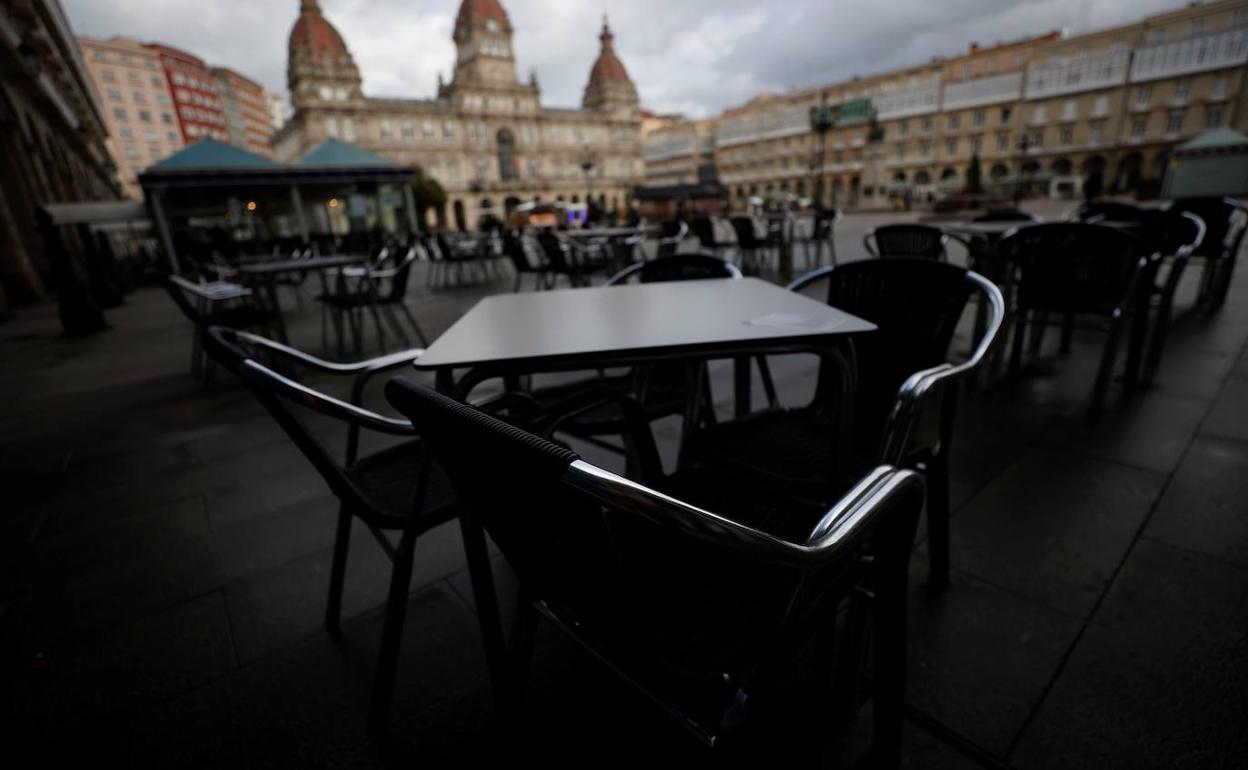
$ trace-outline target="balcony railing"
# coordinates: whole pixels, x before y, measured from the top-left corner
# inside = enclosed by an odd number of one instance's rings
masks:
[[[963,82],[945,84],[942,102],[943,109],[959,109],[1018,100],[1022,92],[1023,76],[1021,72],[990,77],[980,78]]]
[[[1141,47],[1136,50],[1130,73],[1132,83],[1248,64],[1248,28],[1240,28],[1161,44]]]
[[[1085,91],[1119,86],[1127,81],[1129,54],[1124,52],[1032,64],[1028,71],[1025,88],[1025,98],[1031,100]]]
[[[893,119],[933,113],[939,110],[940,102],[940,85],[938,84],[902,91],[875,95],[870,99],[880,119]]]

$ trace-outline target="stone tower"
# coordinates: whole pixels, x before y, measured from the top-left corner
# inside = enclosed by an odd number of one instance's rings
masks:
[[[293,107],[297,111],[313,108],[360,106],[364,102],[359,71],[346,45],[338,32],[322,14],[317,0],[301,0],[300,14],[291,32],[289,41],[288,82]]]
[[[457,58],[453,81],[456,86],[514,87],[518,84],[517,74],[512,45],[512,28],[509,18],[498,0],[464,0],[457,16],[453,37],[457,48]]]
[[[639,114],[640,109],[638,91],[614,50],[614,36],[604,15],[603,27],[600,36],[601,52],[591,71],[590,79],[584,93],[583,104],[585,109],[607,112],[621,118],[632,118]]]

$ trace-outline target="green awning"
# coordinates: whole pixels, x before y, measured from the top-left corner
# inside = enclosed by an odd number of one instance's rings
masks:
[[[350,167],[372,168],[383,167],[396,167],[398,164],[391,160],[363,149],[354,145],[331,138],[323,142],[296,161],[293,165],[300,166],[333,167],[337,168]]]
[[[206,138],[191,145],[147,169],[147,173],[169,171],[247,169],[276,168],[279,164],[270,159],[214,139]]]

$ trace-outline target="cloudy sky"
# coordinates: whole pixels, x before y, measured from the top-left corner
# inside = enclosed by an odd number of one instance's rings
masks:
[[[1112,25],[1185,4],[1175,0],[748,0],[503,0],[515,29],[515,51],[523,78],[536,69],[548,106],[577,106],[598,48],[597,36],[603,12],[609,14],[620,55],[637,85],[646,108],[704,116],[743,102],[762,91],[781,91],[926,61],[933,56],[957,53],[973,41],[987,44],[1065,27],[1076,33]],[[184,48],[215,64],[228,65],[285,94],[286,43],[300,0],[61,0],[77,33],[101,36],[120,34]],[[377,96],[432,97],[439,71],[449,76],[455,55],[450,31],[460,0],[320,0],[324,12],[344,36],[362,70],[366,94]]]

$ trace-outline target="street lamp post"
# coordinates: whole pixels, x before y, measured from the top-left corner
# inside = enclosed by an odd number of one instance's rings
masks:
[[[834,126],[839,115],[839,106],[824,103],[811,107],[810,112],[810,123],[812,131],[816,136],[816,149],[810,164],[813,177],[812,184],[815,200],[818,205],[822,205],[823,192],[823,181],[826,153],[826,136]]]
[[[588,224],[589,213],[593,205],[593,182],[592,173],[597,164],[597,155],[587,144],[582,151],[580,162],[580,166],[586,178],[587,192],[587,220],[586,224]]]
[[[1025,168],[1026,170],[1028,152],[1031,146],[1031,140],[1030,133],[1024,130],[1018,145],[1020,151],[1021,159],[1019,165],[1018,176],[1014,198],[1016,207],[1021,202],[1024,190]]]

